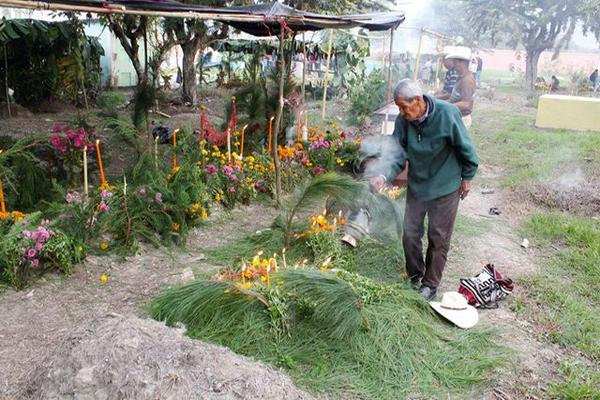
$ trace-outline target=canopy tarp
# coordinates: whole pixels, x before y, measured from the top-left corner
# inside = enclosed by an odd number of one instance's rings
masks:
[[[404,14],[398,13],[335,16],[315,14],[294,9],[279,3],[274,3],[237,7],[213,7],[182,3],[172,0],[51,0],[41,1],[19,0],[0,0],[0,6],[18,8],[42,9],[76,11],[103,13],[117,13],[147,15],[156,15],[217,20],[232,26],[244,32],[257,36],[276,36],[280,34],[282,26],[294,32],[315,31],[326,29],[344,29],[358,27],[363,27],[373,31],[383,31],[395,28],[405,20]]]

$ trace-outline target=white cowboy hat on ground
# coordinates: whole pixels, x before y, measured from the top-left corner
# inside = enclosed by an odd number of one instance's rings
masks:
[[[470,61],[471,59],[472,53],[470,48],[463,46],[456,46],[452,49],[452,51],[447,54],[445,58],[448,59],[456,59]]]
[[[469,305],[466,298],[461,294],[457,292],[445,292],[442,297],[442,302],[429,302],[432,308],[443,317],[459,327],[465,329],[471,328],[477,324],[478,320],[478,312],[473,306]]]

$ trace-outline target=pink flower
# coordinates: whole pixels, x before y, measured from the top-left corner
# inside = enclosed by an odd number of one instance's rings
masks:
[[[30,231],[26,230],[24,230],[23,233],[24,238],[28,239],[32,238],[32,233]]]
[[[319,166],[314,168],[314,173],[317,175],[325,173],[327,171],[322,167]]]
[[[83,140],[82,136],[76,136],[73,140],[73,144],[75,148],[82,148],[83,146]]]
[[[235,187],[230,187],[229,192],[231,193],[235,193],[236,191]]]
[[[36,239],[42,242],[45,242],[51,235],[49,231],[44,228],[45,227],[39,226],[36,231],[37,235],[36,234],[37,238]]]
[[[34,268],[38,268],[39,266],[39,259],[33,259],[32,261],[31,259],[31,263]]]
[[[209,164],[205,167],[205,171],[207,175],[212,175],[218,172],[218,168],[214,165],[213,164]]]
[[[67,150],[65,142],[65,138],[57,135],[53,135],[50,140],[51,144],[55,149],[57,152],[61,153],[65,153]]]
[[[100,211],[102,212],[106,212],[110,211],[110,208],[106,203],[102,202],[99,207]]]
[[[40,251],[41,251],[43,247],[43,243],[42,243],[38,241],[38,243],[37,241],[34,247],[35,250],[39,252]]]
[[[32,258],[36,256],[37,252],[36,250],[32,248],[27,251],[27,257],[31,259]]]
[[[140,188],[138,192],[139,192],[140,195],[144,196],[146,195],[146,191],[145,188]]]
[[[70,204],[76,202],[78,202],[80,199],[80,194],[77,192],[68,192],[66,196],[65,197],[66,202]]]
[[[155,201],[158,203],[162,203],[162,194],[159,192],[158,191],[155,195]]]
[[[113,195],[113,193],[107,190],[102,190],[101,194],[101,198],[103,199],[107,198],[111,198]]]
[[[235,174],[232,174],[228,175],[228,178],[232,181],[234,182],[238,180],[238,178]]]
[[[66,134],[68,138],[68,139],[73,140],[77,135],[77,133],[76,132],[72,130],[68,130],[66,133]]]

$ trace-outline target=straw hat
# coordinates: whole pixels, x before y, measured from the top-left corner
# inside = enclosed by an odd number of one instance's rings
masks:
[[[444,46],[441,53],[440,54],[445,56],[451,54],[455,52],[456,46],[448,45],[446,46]]]
[[[461,294],[457,292],[445,292],[442,297],[442,302],[430,302],[431,307],[442,316],[460,328],[467,329],[476,325],[478,321],[478,315],[477,311],[473,306],[469,305],[466,298]]]
[[[455,46],[452,50],[452,51],[447,54],[445,58],[448,59],[456,59],[470,61],[472,53],[470,48],[463,46]]]

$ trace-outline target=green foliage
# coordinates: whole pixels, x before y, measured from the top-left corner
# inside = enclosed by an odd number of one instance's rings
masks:
[[[41,221],[41,213],[36,213],[25,217],[23,221],[11,222],[5,220],[0,222],[0,281],[4,281],[18,289],[25,287],[33,278],[51,270],[57,270],[65,274],[70,274],[75,263],[81,260],[81,252],[77,251],[75,244],[67,235],[57,229],[50,227],[46,230],[45,223]],[[34,248],[35,240],[30,239],[30,233],[40,229],[51,233],[49,238],[41,243],[40,248]],[[35,256],[28,256],[28,251],[35,251]],[[30,261],[35,259],[36,264]]]
[[[336,267],[351,270],[354,268],[355,261],[352,252],[348,252],[348,251],[341,242],[339,234],[331,231],[321,231],[319,232],[311,233],[305,241],[312,252],[313,259],[317,265],[321,265],[329,259],[335,262]]]
[[[0,177],[3,181],[7,205],[9,209],[18,209],[24,211],[33,210],[43,200],[48,200],[52,199],[51,183],[48,178],[48,170],[46,164],[42,161],[42,157],[48,157],[49,153],[46,135],[36,139],[24,138],[16,142],[9,140],[0,147],[4,150],[0,155]]]
[[[15,90],[14,98],[16,102],[26,107],[38,107],[42,102],[66,95],[77,104],[80,98],[79,93],[90,97],[98,90],[100,73],[99,60],[104,51],[96,39],[85,36],[77,23],[72,21],[60,22],[46,22],[30,20],[10,20],[1,22],[6,35],[0,38],[6,47],[6,52],[0,50],[0,69],[2,76],[8,73],[8,85]],[[5,95],[4,80],[1,81],[0,96]],[[8,63],[8,71],[4,71],[6,53]]]
[[[148,111],[153,107],[156,96],[156,89],[148,82],[143,83],[138,83],[132,100],[134,105],[132,116],[132,122],[138,131],[146,131],[146,125],[148,122]]]
[[[384,101],[386,92],[386,81],[381,70],[374,70],[367,74],[364,66],[355,72],[355,77],[349,82],[349,95],[352,113],[351,118],[351,122],[356,125],[361,125],[365,123],[369,115],[380,107],[381,107]]]

